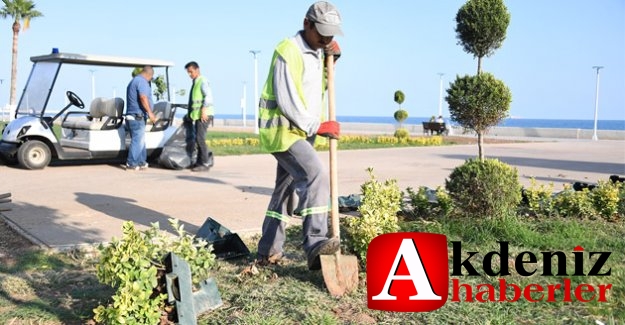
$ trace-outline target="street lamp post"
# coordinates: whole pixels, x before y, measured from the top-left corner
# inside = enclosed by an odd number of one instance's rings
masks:
[[[260,50],[250,50],[249,52],[253,54],[254,58],[254,105],[258,105],[259,98],[258,95],[258,71],[257,54],[261,52]],[[254,113],[255,119],[254,123],[255,127],[254,129],[256,135],[259,133],[258,124],[258,109],[254,109],[255,115]],[[252,106],[255,107],[257,106]]]
[[[92,100],[95,99],[95,77],[94,73],[98,70],[92,69],[88,70],[91,72],[91,83],[92,85],[91,90]]]
[[[443,82],[442,78],[444,74],[445,73],[438,73],[440,79],[439,92],[439,101],[438,112],[438,116],[442,116],[442,98]]]
[[[598,113],[599,93],[599,70],[605,67],[601,66],[594,66],[591,68],[596,69],[596,86],[595,103],[594,122],[594,126],[592,140],[596,141],[598,140],[597,133],[597,125]]]
[[[243,127],[246,127],[247,125],[246,121],[247,113],[246,109],[247,105],[246,100],[247,100],[246,93],[246,84],[247,83],[243,82],[243,92],[241,100],[241,105],[243,121]]]

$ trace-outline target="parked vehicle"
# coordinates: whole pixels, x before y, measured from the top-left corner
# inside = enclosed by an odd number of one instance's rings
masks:
[[[156,124],[147,124],[145,138],[149,159],[157,158],[165,144],[177,129],[174,120],[176,106],[169,103],[169,67],[174,65],[169,61],[64,53],[54,52],[50,54],[31,57],[33,66],[15,113],[15,119],[5,126],[0,143],[0,157],[6,164],[18,164],[25,169],[43,169],[53,160],[75,160],[114,159],[123,162],[127,154],[130,139],[124,126],[124,98],[94,98],[88,107],[78,95],[72,91],[65,92],[69,103],[54,115],[46,114],[50,98],[63,65],[80,65],[95,66],[101,69],[113,67],[132,68],[148,65],[165,70],[165,79],[168,88],[166,101],[155,102],[154,111],[158,119]],[[119,82],[125,86],[130,79],[132,70],[128,70],[128,79]],[[72,106],[89,111],[71,111]],[[54,126],[62,131],[54,132]]]

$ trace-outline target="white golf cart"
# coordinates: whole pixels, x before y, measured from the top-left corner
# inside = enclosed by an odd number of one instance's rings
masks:
[[[72,105],[84,110],[86,104],[72,91],[65,92],[69,103],[57,113],[52,116],[45,115],[47,106],[61,68],[64,64],[106,67],[120,67],[133,68],[149,65],[155,68],[165,68],[165,81],[169,87],[168,69],[174,64],[167,61],[64,53],[55,53],[32,57],[33,67],[16,110],[15,119],[5,126],[0,143],[0,158],[8,164],[17,164],[27,169],[43,169],[53,160],[73,160],[112,159],[122,162],[127,155],[127,150],[130,140],[124,125],[124,100],[120,98],[94,98],[88,108],[88,112],[68,111]],[[155,103],[154,110],[158,120],[155,124],[147,124],[145,138],[149,158],[154,159],[159,155],[164,145],[177,129],[174,122],[175,106],[166,101]],[[128,70],[128,79],[123,81],[123,86],[129,81],[132,70]],[[56,135],[53,129],[54,125],[57,130]],[[166,91],[168,100],[170,92]]]

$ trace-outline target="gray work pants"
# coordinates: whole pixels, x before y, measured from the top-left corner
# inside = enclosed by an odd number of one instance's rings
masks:
[[[275,186],[262,227],[262,235],[258,245],[258,255],[266,257],[281,253],[285,238],[285,229],[289,219],[289,199],[293,193],[298,196],[298,203],[293,212],[303,218],[303,248],[307,255],[314,247],[327,239],[328,225],[327,221],[330,195],[328,175],[312,144],[315,137],[305,140],[296,141],[286,152],[272,153],[278,162]]]

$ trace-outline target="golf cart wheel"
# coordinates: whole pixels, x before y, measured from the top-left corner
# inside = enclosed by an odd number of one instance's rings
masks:
[[[47,145],[41,141],[35,140],[29,140],[24,143],[19,147],[18,151],[17,156],[20,166],[27,169],[42,169],[47,166],[50,162],[51,158],[51,152]]]

